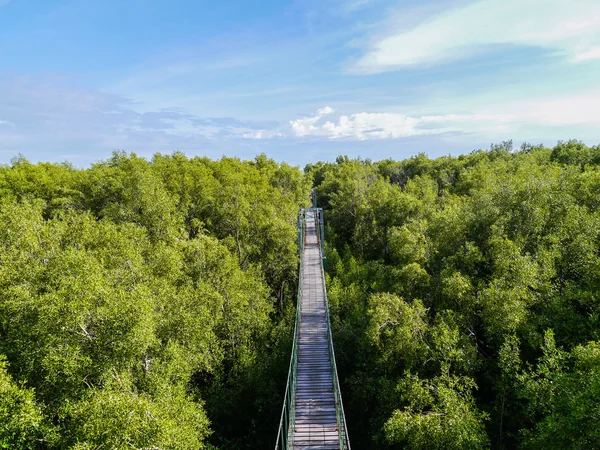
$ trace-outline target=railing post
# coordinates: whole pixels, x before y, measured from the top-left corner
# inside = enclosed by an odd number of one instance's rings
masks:
[[[319,214],[319,230],[320,234],[319,238],[321,246],[321,252],[323,267],[324,269],[326,266],[325,244],[324,233],[324,216],[323,211],[324,210],[320,209]]]
[[[302,249],[302,242],[301,238],[302,236],[301,221],[301,217],[299,213],[297,220],[297,228],[298,250],[301,257]]]

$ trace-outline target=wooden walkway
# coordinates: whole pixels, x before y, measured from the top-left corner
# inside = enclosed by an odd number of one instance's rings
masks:
[[[318,242],[314,217],[306,217],[306,238],[303,259],[303,288],[300,324],[298,361],[298,384],[296,394],[296,404],[294,438],[294,449],[316,449],[331,450],[340,448],[333,385],[333,372],[329,354],[324,291],[321,255]]]

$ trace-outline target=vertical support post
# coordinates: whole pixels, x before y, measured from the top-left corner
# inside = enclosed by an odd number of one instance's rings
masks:
[[[325,241],[324,240],[324,218],[323,211],[322,208],[319,212],[320,237],[322,254],[325,256],[325,252],[324,245]]]
[[[297,222],[298,244],[298,251],[301,258],[302,256],[302,229],[301,218],[302,212],[298,215]]]
[[[321,249],[322,261],[323,267],[325,270],[326,264],[325,246],[324,231],[324,214],[322,209],[318,209],[319,230],[319,234],[320,234],[319,238]]]

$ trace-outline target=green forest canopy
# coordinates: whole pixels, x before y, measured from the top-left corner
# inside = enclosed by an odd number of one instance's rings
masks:
[[[304,171],[259,155],[255,160],[189,158],[180,153],[154,156],[150,161],[121,152],[84,170],[67,164],[31,163],[21,157],[0,168],[0,448],[21,449],[217,449],[272,448],[276,434],[291,349],[297,276],[296,213],[307,204],[313,186],[325,211],[328,285],[336,351],[351,442],[355,449],[600,449],[600,149],[569,140],[551,149],[526,145],[516,152],[509,141],[468,155],[431,159],[422,154],[402,161],[339,158],[334,162],[309,164]]]

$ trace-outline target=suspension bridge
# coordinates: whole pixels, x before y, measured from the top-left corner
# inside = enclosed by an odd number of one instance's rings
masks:
[[[324,243],[323,210],[316,207],[316,200],[313,196],[313,208],[301,209],[298,219],[298,245],[300,254],[299,283],[293,346],[285,396],[275,450],[296,449],[350,450],[349,442],[337,372],[326,291],[324,273]]]

